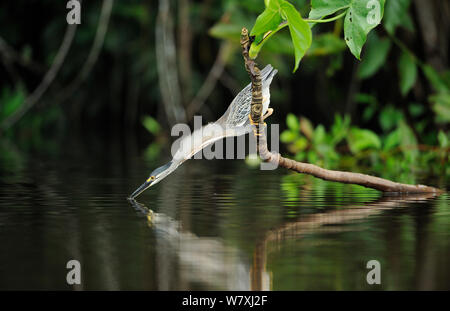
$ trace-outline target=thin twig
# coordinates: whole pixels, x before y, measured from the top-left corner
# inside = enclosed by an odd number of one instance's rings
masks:
[[[7,130],[22,118],[36,103],[42,96],[46,91],[50,85],[53,81],[60,69],[65,59],[73,41],[74,36],[77,28],[77,23],[72,25],[68,25],[62,42],[53,62],[52,65],[45,75],[41,82],[31,95],[27,97],[22,105],[14,113],[4,120],[1,126],[1,130]]]
[[[206,100],[214,89],[215,85],[222,74],[229,54],[229,50],[231,46],[228,41],[221,44],[215,61],[205,81],[198,92],[195,97],[192,101],[187,108],[187,116],[188,120],[191,120],[194,114],[200,110]]]
[[[192,32],[190,20],[190,0],[178,0],[178,56],[179,70],[182,98],[183,96],[183,105],[187,106],[191,98],[192,72]]]
[[[222,73],[222,74],[219,79],[219,80],[223,86],[225,86],[234,96],[238,94],[240,90],[240,89],[239,85],[235,79],[228,74],[226,70],[225,69]]]
[[[252,82],[252,97],[250,117],[255,127],[254,133],[257,139],[258,149],[260,156],[263,161],[275,163],[279,166],[295,171],[299,173],[304,173],[324,180],[358,185],[379,190],[385,192],[420,193],[439,193],[443,191],[436,188],[423,185],[416,185],[402,184],[381,178],[358,173],[330,170],[322,168],[312,164],[299,162],[283,157],[279,154],[268,150],[267,144],[267,140],[263,126],[260,108],[262,97],[260,93],[261,89],[260,80],[261,82],[260,72],[253,59],[249,58],[248,53],[251,43],[248,37],[248,31],[244,27],[241,34],[241,40],[242,52],[245,63],[245,67],[249,74]]]
[[[171,126],[177,123],[185,122],[186,117],[185,110],[181,103],[181,95],[176,60],[176,49],[173,32],[173,23],[170,8],[170,0],[159,0],[159,4],[155,30],[156,42],[155,41],[156,48],[157,68],[159,84],[159,87],[166,115],[168,122]]]
[[[93,43],[86,61],[83,65],[79,73],[75,79],[65,88],[56,96],[58,102],[63,102],[72,95],[87,77],[91,71],[95,64],[101,51],[107,31],[114,0],[103,0],[101,11],[97,28],[96,34]]]
[[[24,58],[21,54],[16,51],[0,36],[0,54],[3,54],[4,59],[6,59],[6,61],[10,63],[15,62],[26,68],[27,68],[36,73],[40,73],[44,71],[44,66],[41,65],[32,60],[28,60]]]

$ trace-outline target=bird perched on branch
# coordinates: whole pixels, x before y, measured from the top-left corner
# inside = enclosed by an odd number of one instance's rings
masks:
[[[252,125],[249,117],[251,106],[252,95],[251,82],[235,97],[226,111],[217,121],[209,124],[195,131],[191,134],[181,138],[179,147],[175,153],[172,160],[152,172],[147,180],[137,189],[131,194],[130,199],[134,199],[144,191],[150,187],[155,185],[175,170],[180,165],[204,148],[220,139],[228,137],[240,136],[248,133],[252,131]],[[273,111],[269,106],[270,102],[270,85],[277,72],[271,65],[267,65],[261,72],[263,103],[262,115],[264,119],[271,115]]]

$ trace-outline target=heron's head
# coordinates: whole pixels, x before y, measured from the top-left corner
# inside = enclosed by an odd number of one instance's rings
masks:
[[[130,197],[130,199],[134,199],[135,198],[147,189],[152,186],[153,186],[159,182],[172,172],[172,171],[177,167],[173,165],[173,161],[171,161],[166,164],[158,168],[151,172],[150,176],[148,178],[139,188],[134,191]]]

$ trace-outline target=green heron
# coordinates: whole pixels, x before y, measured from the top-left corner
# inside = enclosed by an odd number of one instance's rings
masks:
[[[164,165],[154,170],[143,184],[131,194],[130,199],[134,199],[149,187],[155,185],[175,170],[180,165],[202,149],[218,140],[227,137],[239,136],[251,132],[252,129],[249,117],[250,113],[252,96],[251,84],[249,84],[235,97],[226,111],[223,116],[216,121],[205,126],[184,137],[180,141],[181,145],[174,154],[173,159]],[[273,110],[269,108],[270,98],[270,85],[274,76],[278,71],[268,64],[261,72],[263,103],[263,119],[269,116]]]

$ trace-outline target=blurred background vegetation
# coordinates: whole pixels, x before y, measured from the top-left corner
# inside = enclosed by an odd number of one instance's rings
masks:
[[[225,110],[233,98],[249,81],[240,53],[239,34],[243,26],[251,29],[256,18],[264,9],[264,0],[224,0],[82,1],[81,25],[68,25],[66,21],[66,1],[3,1],[0,7],[0,149],[3,155],[16,149],[25,152],[49,150],[55,153],[72,133],[136,139],[149,159],[156,159],[163,149],[170,150],[170,128],[174,123],[187,122],[191,125],[193,114],[202,114],[204,122],[215,121]],[[425,173],[434,177],[450,175],[449,160],[450,136],[450,73],[448,69],[450,26],[450,2],[446,0],[387,0],[382,24],[370,33],[359,62],[349,51],[343,39],[343,19],[313,27],[313,42],[296,73],[292,74],[294,58],[287,28],[269,40],[258,57],[260,65],[270,63],[280,71],[271,87],[271,106],[276,110],[269,123],[281,123],[281,151],[296,159],[327,167],[369,172],[406,182],[415,182],[415,175]],[[291,0],[305,18],[310,10],[310,0]]]

